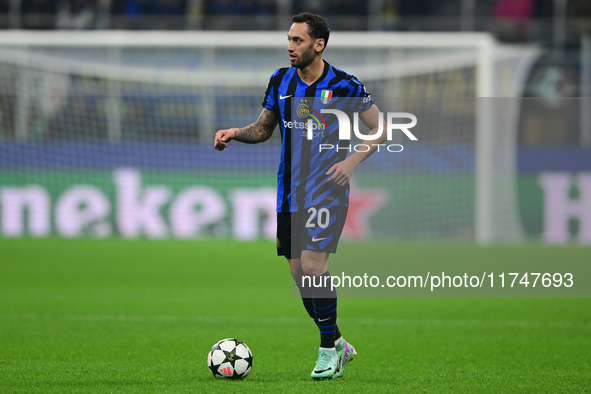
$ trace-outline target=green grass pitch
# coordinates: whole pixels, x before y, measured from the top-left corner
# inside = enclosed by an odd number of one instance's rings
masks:
[[[273,242],[240,243],[231,241],[63,240],[5,240],[0,240],[0,392],[310,392],[314,390],[330,392],[591,392],[591,303],[589,299],[342,299],[339,305],[339,323],[345,337],[356,346],[360,356],[347,367],[342,380],[311,382],[309,375],[317,356],[313,348],[318,345],[316,329],[298,300],[290,296],[290,280],[286,263],[275,255]],[[591,260],[590,248],[555,248],[533,245],[480,248],[469,244],[401,244],[396,247],[400,260],[424,250],[447,259],[463,258],[502,259],[509,253],[535,260],[553,253],[554,258]],[[205,366],[208,349],[219,339],[235,336],[248,344],[254,355],[254,370],[245,381],[216,381]]]

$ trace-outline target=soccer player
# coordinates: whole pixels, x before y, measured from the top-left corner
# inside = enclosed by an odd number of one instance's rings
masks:
[[[287,36],[290,67],[277,69],[270,79],[262,105],[263,109],[257,121],[246,127],[220,130],[215,134],[214,148],[220,151],[225,149],[231,140],[247,143],[259,143],[269,139],[279,123],[282,137],[281,158],[278,174],[277,217],[277,245],[278,255],[287,257],[290,272],[300,291],[305,308],[318,327],[320,334],[319,358],[310,376],[314,379],[334,379],[343,376],[345,365],[357,354],[354,347],[344,340],[337,325],[337,292],[330,289],[328,258],[330,253],[335,253],[347,213],[349,193],[349,181],[356,167],[376,150],[377,146],[385,141],[386,135],[367,137],[366,147],[350,154],[349,140],[339,140],[339,123],[334,115],[328,116],[311,131],[310,108],[320,103],[350,114],[355,112],[370,131],[370,135],[385,129],[385,125],[380,125],[379,111],[363,84],[354,77],[324,61],[323,52],[328,42],[330,30],[327,21],[319,15],[306,12],[293,16],[293,22]],[[304,286],[302,280],[304,276],[315,279],[314,284],[327,283],[327,286]]]

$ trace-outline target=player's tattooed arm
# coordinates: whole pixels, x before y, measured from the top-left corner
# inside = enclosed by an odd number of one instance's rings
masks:
[[[266,141],[270,138],[278,122],[274,112],[266,108],[264,108],[256,122],[248,126],[242,128],[235,134],[234,139],[241,142],[250,143],[257,143]]]
[[[258,143],[263,142],[269,139],[278,123],[277,115],[272,111],[266,108],[264,108],[256,122],[248,126],[241,128],[235,128],[224,130],[219,130],[216,134],[214,144],[214,148],[221,151],[227,147],[227,143],[232,140],[236,140],[245,143]]]

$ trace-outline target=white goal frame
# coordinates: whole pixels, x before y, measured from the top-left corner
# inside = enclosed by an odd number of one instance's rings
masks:
[[[55,47],[112,48],[116,51],[131,47],[174,47],[199,49],[218,48],[270,48],[285,49],[287,44],[283,34],[276,32],[221,32],[201,31],[197,32],[145,31],[141,32],[123,31],[90,31],[80,32],[58,31],[45,32],[27,31],[0,31],[0,52],[31,47],[50,48]],[[480,98],[495,97],[494,66],[495,58],[499,45],[489,33],[409,33],[387,32],[333,32],[330,38],[330,48],[380,48],[389,49],[412,48],[427,48],[473,49],[477,53],[475,63],[477,69],[476,96]],[[497,240],[493,227],[494,216],[493,205],[500,201],[493,201],[494,155],[494,133],[491,112],[485,102],[480,99],[477,110],[475,184],[475,217],[474,228],[476,242],[486,244]],[[257,83],[264,87],[267,81],[247,72],[242,74],[210,73],[197,76],[199,83],[214,86],[218,78],[235,82],[239,85]],[[120,133],[116,102],[113,102],[113,113],[109,122],[109,135],[116,139]],[[121,76],[121,70],[102,66],[95,71],[102,75]],[[20,115],[17,107],[16,136],[27,139],[19,129]],[[27,66],[35,61],[19,55],[17,61]],[[128,71],[137,78],[141,78],[145,70],[137,69]],[[75,65],[62,64],[66,69]],[[118,87],[114,86],[114,95]]]

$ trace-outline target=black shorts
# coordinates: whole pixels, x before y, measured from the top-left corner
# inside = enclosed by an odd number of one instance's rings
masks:
[[[301,250],[311,250],[330,253],[335,253],[343,230],[347,214],[348,207],[340,206],[335,206],[331,207],[312,207],[301,211],[288,213],[277,212],[277,254],[290,259],[301,258]]]

